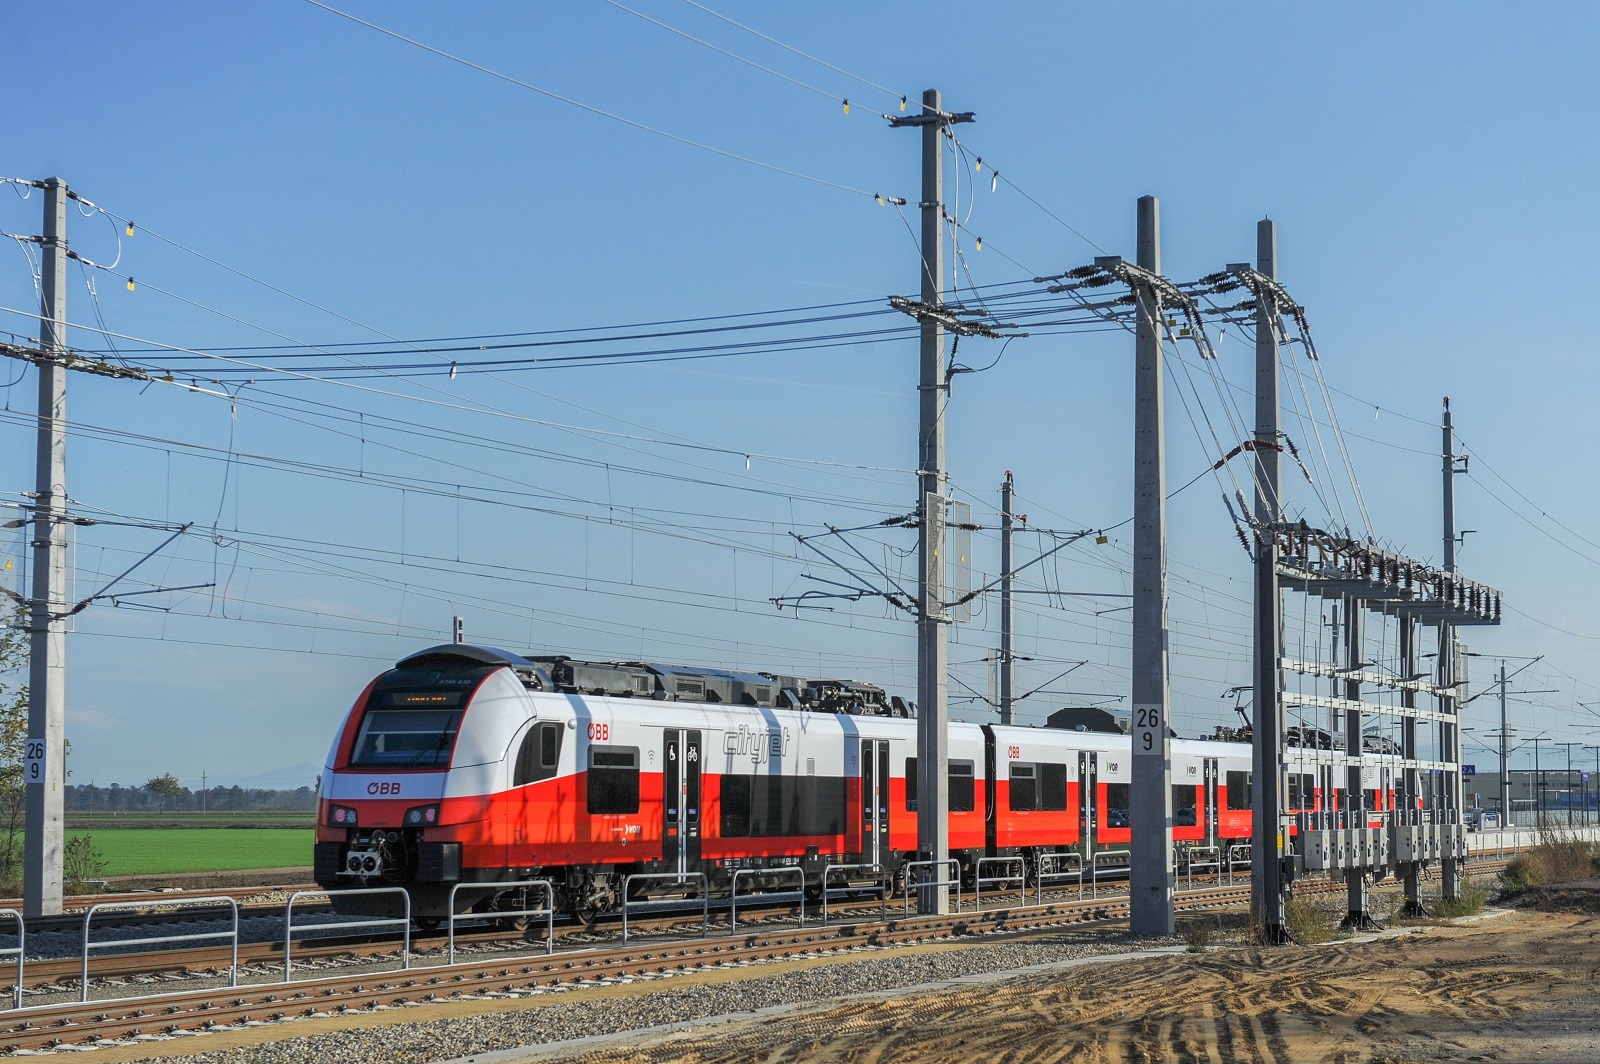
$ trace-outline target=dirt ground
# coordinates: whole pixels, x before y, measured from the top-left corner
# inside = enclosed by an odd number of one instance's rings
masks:
[[[654,1061],[1007,1061],[1162,1062],[1321,1062],[1600,1061],[1600,890],[1552,891],[1515,912],[1463,924],[1402,929],[1380,939],[1266,949],[1239,946],[1137,961],[1085,966],[1030,979],[880,999],[647,1037],[563,1056],[590,1064]]]

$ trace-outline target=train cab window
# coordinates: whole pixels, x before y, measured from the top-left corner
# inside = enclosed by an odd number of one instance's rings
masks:
[[[463,712],[464,691],[458,690],[387,690],[374,693],[365,714],[350,761],[351,768],[441,768],[448,765]]]
[[[589,747],[589,762],[587,776],[587,805],[589,813],[608,814],[631,814],[639,811],[639,753],[637,747],[595,746]]]
[[[513,778],[513,786],[522,786],[526,784],[552,778],[556,775],[563,730],[559,723],[541,723],[530,729],[519,750]]]
[[[1243,811],[1251,809],[1253,800],[1252,787],[1252,773],[1244,771],[1227,771],[1226,778],[1227,803],[1228,809]]]
[[[1014,811],[1029,811],[1038,809],[1038,801],[1036,769],[1034,765],[1014,762],[1009,765],[1010,782],[1009,793],[1009,808]]]
[[[1037,766],[1038,794],[1038,809],[1045,811],[1063,811],[1067,809],[1067,766],[1063,763],[1042,763]]]
[[[974,764],[970,759],[961,761],[948,761],[947,766],[947,787],[950,812],[966,812],[973,811],[975,807]]]

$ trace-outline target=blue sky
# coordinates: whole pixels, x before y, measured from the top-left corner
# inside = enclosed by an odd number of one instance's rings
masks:
[[[1189,280],[1254,254],[1254,222],[1279,222],[1282,280],[1307,308],[1363,495],[1381,539],[1429,561],[1440,556],[1438,407],[1449,394],[1472,472],[1457,479],[1467,575],[1504,589],[1508,623],[1467,636],[1474,651],[1547,657],[1518,681],[1529,689],[1556,688],[1513,705],[1519,739],[1593,742],[1599,573],[1589,409],[1596,395],[1592,339],[1564,319],[1597,239],[1593,5],[706,5],[839,70],[797,56],[685,2],[626,5],[769,69],[758,70],[599,1],[536,5],[369,4],[342,8],[431,46],[609,113],[845,189],[726,158],[598,116],[295,2],[160,6],[14,2],[6,7],[0,55],[34,90],[11,95],[2,177],[59,177],[137,232],[113,272],[92,271],[105,330],[207,354],[243,345],[297,344],[312,378],[349,365],[526,357],[528,349],[435,353],[381,342],[605,327],[846,304],[672,329],[833,317],[917,289],[917,251],[900,213],[863,192],[917,199],[918,135],[885,127],[899,95],[941,88],[949,109],[976,111],[948,192],[963,222],[964,284],[1001,285],[1082,265],[1104,250],[1132,255],[1135,198],[1161,196],[1165,271]],[[215,590],[126,600],[81,613],[69,644],[69,732],[75,781],[140,780],[170,770],[190,784],[321,759],[334,727],[368,678],[410,650],[448,638],[451,615],[465,617],[470,639],[579,655],[636,657],[857,676],[913,693],[911,624],[877,600],[781,615],[768,600],[821,586],[804,576],[841,577],[803,552],[790,534],[868,523],[909,511],[914,497],[916,341],[822,344],[703,359],[320,382],[117,341],[134,358],[199,382],[200,391],[74,377],[68,489],[85,513],[196,528],[139,570],[123,589],[215,582]],[[1034,525],[1056,529],[1113,527],[1131,513],[1131,341],[1120,331],[1043,331],[1015,341],[994,369],[957,378],[948,431],[955,491],[989,527],[1007,468]],[[1172,501],[1174,709],[1181,734],[1229,720],[1223,691],[1247,680],[1248,572],[1219,492],[1209,476]],[[1113,698],[1127,690],[1127,614],[1099,600],[1037,598],[1022,610],[1024,689],[1087,661],[1024,709],[1035,720],[1068,701]],[[35,377],[0,364],[0,505],[31,491]],[[537,350],[535,354],[618,352],[853,333],[901,324],[888,315]],[[94,592],[166,534],[105,522],[77,533],[75,590]],[[1048,574],[1049,587],[1122,594],[1128,589],[1125,529],[1100,550],[1072,548]],[[1177,392],[1169,395],[1169,483],[1174,487],[1216,458],[1205,423],[1228,437],[1220,404],[1189,420]],[[953,633],[954,696],[985,690],[998,608]],[[0,246],[0,328],[31,337],[32,279],[22,250]],[[71,219],[79,253],[110,264],[119,229],[101,215]],[[0,225],[8,234],[40,231],[38,195],[0,191]],[[910,575],[909,532],[857,541],[879,563]],[[1247,386],[1251,349],[1238,335],[1218,339],[1227,381]],[[84,275],[75,267],[68,314],[76,326],[99,327]],[[1303,479],[1289,484],[1290,509],[1328,519]],[[979,533],[977,564],[998,565],[993,532]],[[997,344],[962,345],[974,367],[994,360]],[[1491,730],[1485,696],[1468,710],[1469,725]],[[86,327],[69,334],[80,348],[106,344]],[[985,706],[956,700],[954,712],[980,720]],[[20,533],[0,553],[22,565]]]

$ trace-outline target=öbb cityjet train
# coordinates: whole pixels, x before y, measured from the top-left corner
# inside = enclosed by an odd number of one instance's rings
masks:
[[[714,890],[727,890],[737,869],[800,868],[814,892],[828,863],[875,866],[894,877],[917,854],[916,725],[911,707],[870,684],[640,663],[585,663],[562,657],[523,657],[490,648],[448,643],[409,656],[367,685],[336,735],[324,769],[314,859],[316,882],[327,889],[403,885],[419,922],[432,925],[445,915],[453,885],[485,884],[459,893],[458,907],[493,908],[496,884],[543,878],[554,885],[556,907],[588,917],[619,906],[625,876],[635,873],[703,872]],[[952,723],[948,740],[949,850],[968,877],[984,856],[1022,856],[1031,875],[1042,855],[1127,846],[1131,740],[1119,733]],[[1174,841],[1223,846],[1251,838],[1250,746],[1235,742],[1173,740]],[[1314,776],[1291,770],[1290,805],[1316,811],[1325,793]],[[1368,809],[1381,804],[1385,789],[1368,792]]]

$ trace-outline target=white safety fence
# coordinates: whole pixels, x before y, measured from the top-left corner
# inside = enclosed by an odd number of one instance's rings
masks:
[[[1015,883],[1019,894],[1019,904],[1026,904],[1025,860],[1021,857],[987,857],[978,859],[974,881],[975,889],[975,908],[981,912],[983,906],[982,899],[984,884],[999,886]],[[1000,870],[1000,874],[988,876],[984,875],[986,867]]]
[[[546,935],[547,953],[554,952],[554,900],[553,887],[549,881],[540,879],[498,883],[456,883],[450,892],[447,908],[447,961],[453,964],[455,960],[456,925],[460,920],[479,919],[529,919],[543,917],[546,922]],[[536,889],[542,892],[544,906],[511,910],[497,909],[482,913],[469,912],[458,913],[456,909],[456,895],[464,889],[471,891],[524,891],[524,902],[527,890]]]
[[[85,913],[82,930],[81,975],[81,1002],[88,1002],[90,990],[89,971],[89,954],[95,949],[150,945],[228,938],[231,943],[230,986],[237,986],[239,931],[238,906],[236,900],[227,897],[213,896],[158,903],[165,906],[188,908],[208,908],[225,907],[230,911],[231,925],[229,931],[206,931],[144,937],[133,939],[119,939],[96,943],[91,940],[91,927],[94,917],[101,911],[147,909],[156,904],[151,901],[99,903],[90,907]]]
[[[403,969],[410,969],[411,947],[411,898],[404,887],[387,887],[361,888],[337,891],[306,890],[290,893],[284,909],[284,983],[292,980],[292,950],[295,931],[326,931],[359,929],[367,931],[384,926],[401,926],[403,935],[401,960]],[[380,916],[359,916],[353,919],[296,926],[293,919],[295,905],[304,897],[327,897],[331,903],[336,897],[379,896],[400,896],[404,915],[398,917]]]
[[[1130,871],[1131,861],[1131,850],[1106,850],[1097,852],[1093,856],[1090,869],[1091,899],[1098,898],[1098,883],[1103,871],[1118,871],[1124,879]]]
[[[799,877],[799,891],[794,893],[754,892],[743,896],[747,898],[760,897],[769,901],[779,901],[797,898],[799,909],[799,926],[805,927],[805,879],[804,870],[797,866],[759,869],[740,869],[735,871],[732,878],[730,901],[730,930],[737,930],[739,893],[738,888],[740,876],[748,876],[753,879],[762,877],[782,879],[792,877]]]
[[[821,918],[823,925],[827,925],[829,918],[829,902],[832,897],[841,897],[865,891],[874,891],[878,894],[881,904],[880,918],[886,919],[889,890],[888,874],[877,864],[824,864],[821,897],[822,913]],[[850,879],[860,880],[869,877],[876,877],[876,885],[869,887],[848,883]],[[839,873],[847,880],[844,885],[837,887],[830,886],[833,873]]]
[[[685,911],[688,907],[683,899],[633,902],[630,898],[632,883],[643,881],[657,881],[685,887],[691,881],[698,881],[702,913],[701,937],[705,937],[709,931],[709,880],[704,873],[686,872],[681,873],[635,873],[625,877],[623,887],[622,919],[623,943],[628,943],[630,910],[636,913],[646,912]]]
[[[1076,882],[1077,896],[1081,900],[1085,872],[1083,856],[1079,851],[1039,854],[1039,864],[1036,882],[1038,903],[1043,905],[1043,893],[1046,885],[1070,882]]]
[[[17,944],[14,948],[0,949],[0,957],[14,956],[16,961],[16,972],[13,996],[13,1009],[20,1009],[24,979],[26,927],[23,914],[15,909],[0,909],[0,919],[9,918],[16,923]]]
[[[911,895],[912,890],[936,889],[940,887],[953,888],[950,893],[955,902],[955,910],[960,913],[961,907],[959,860],[952,858],[942,861],[933,860],[909,862],[905,864],[904,911],[909,916]],[[918,877],[916,869],[926,869],[934,877],[923,881]],[[937,870],[948,868],[948,876],[942,878]]]

